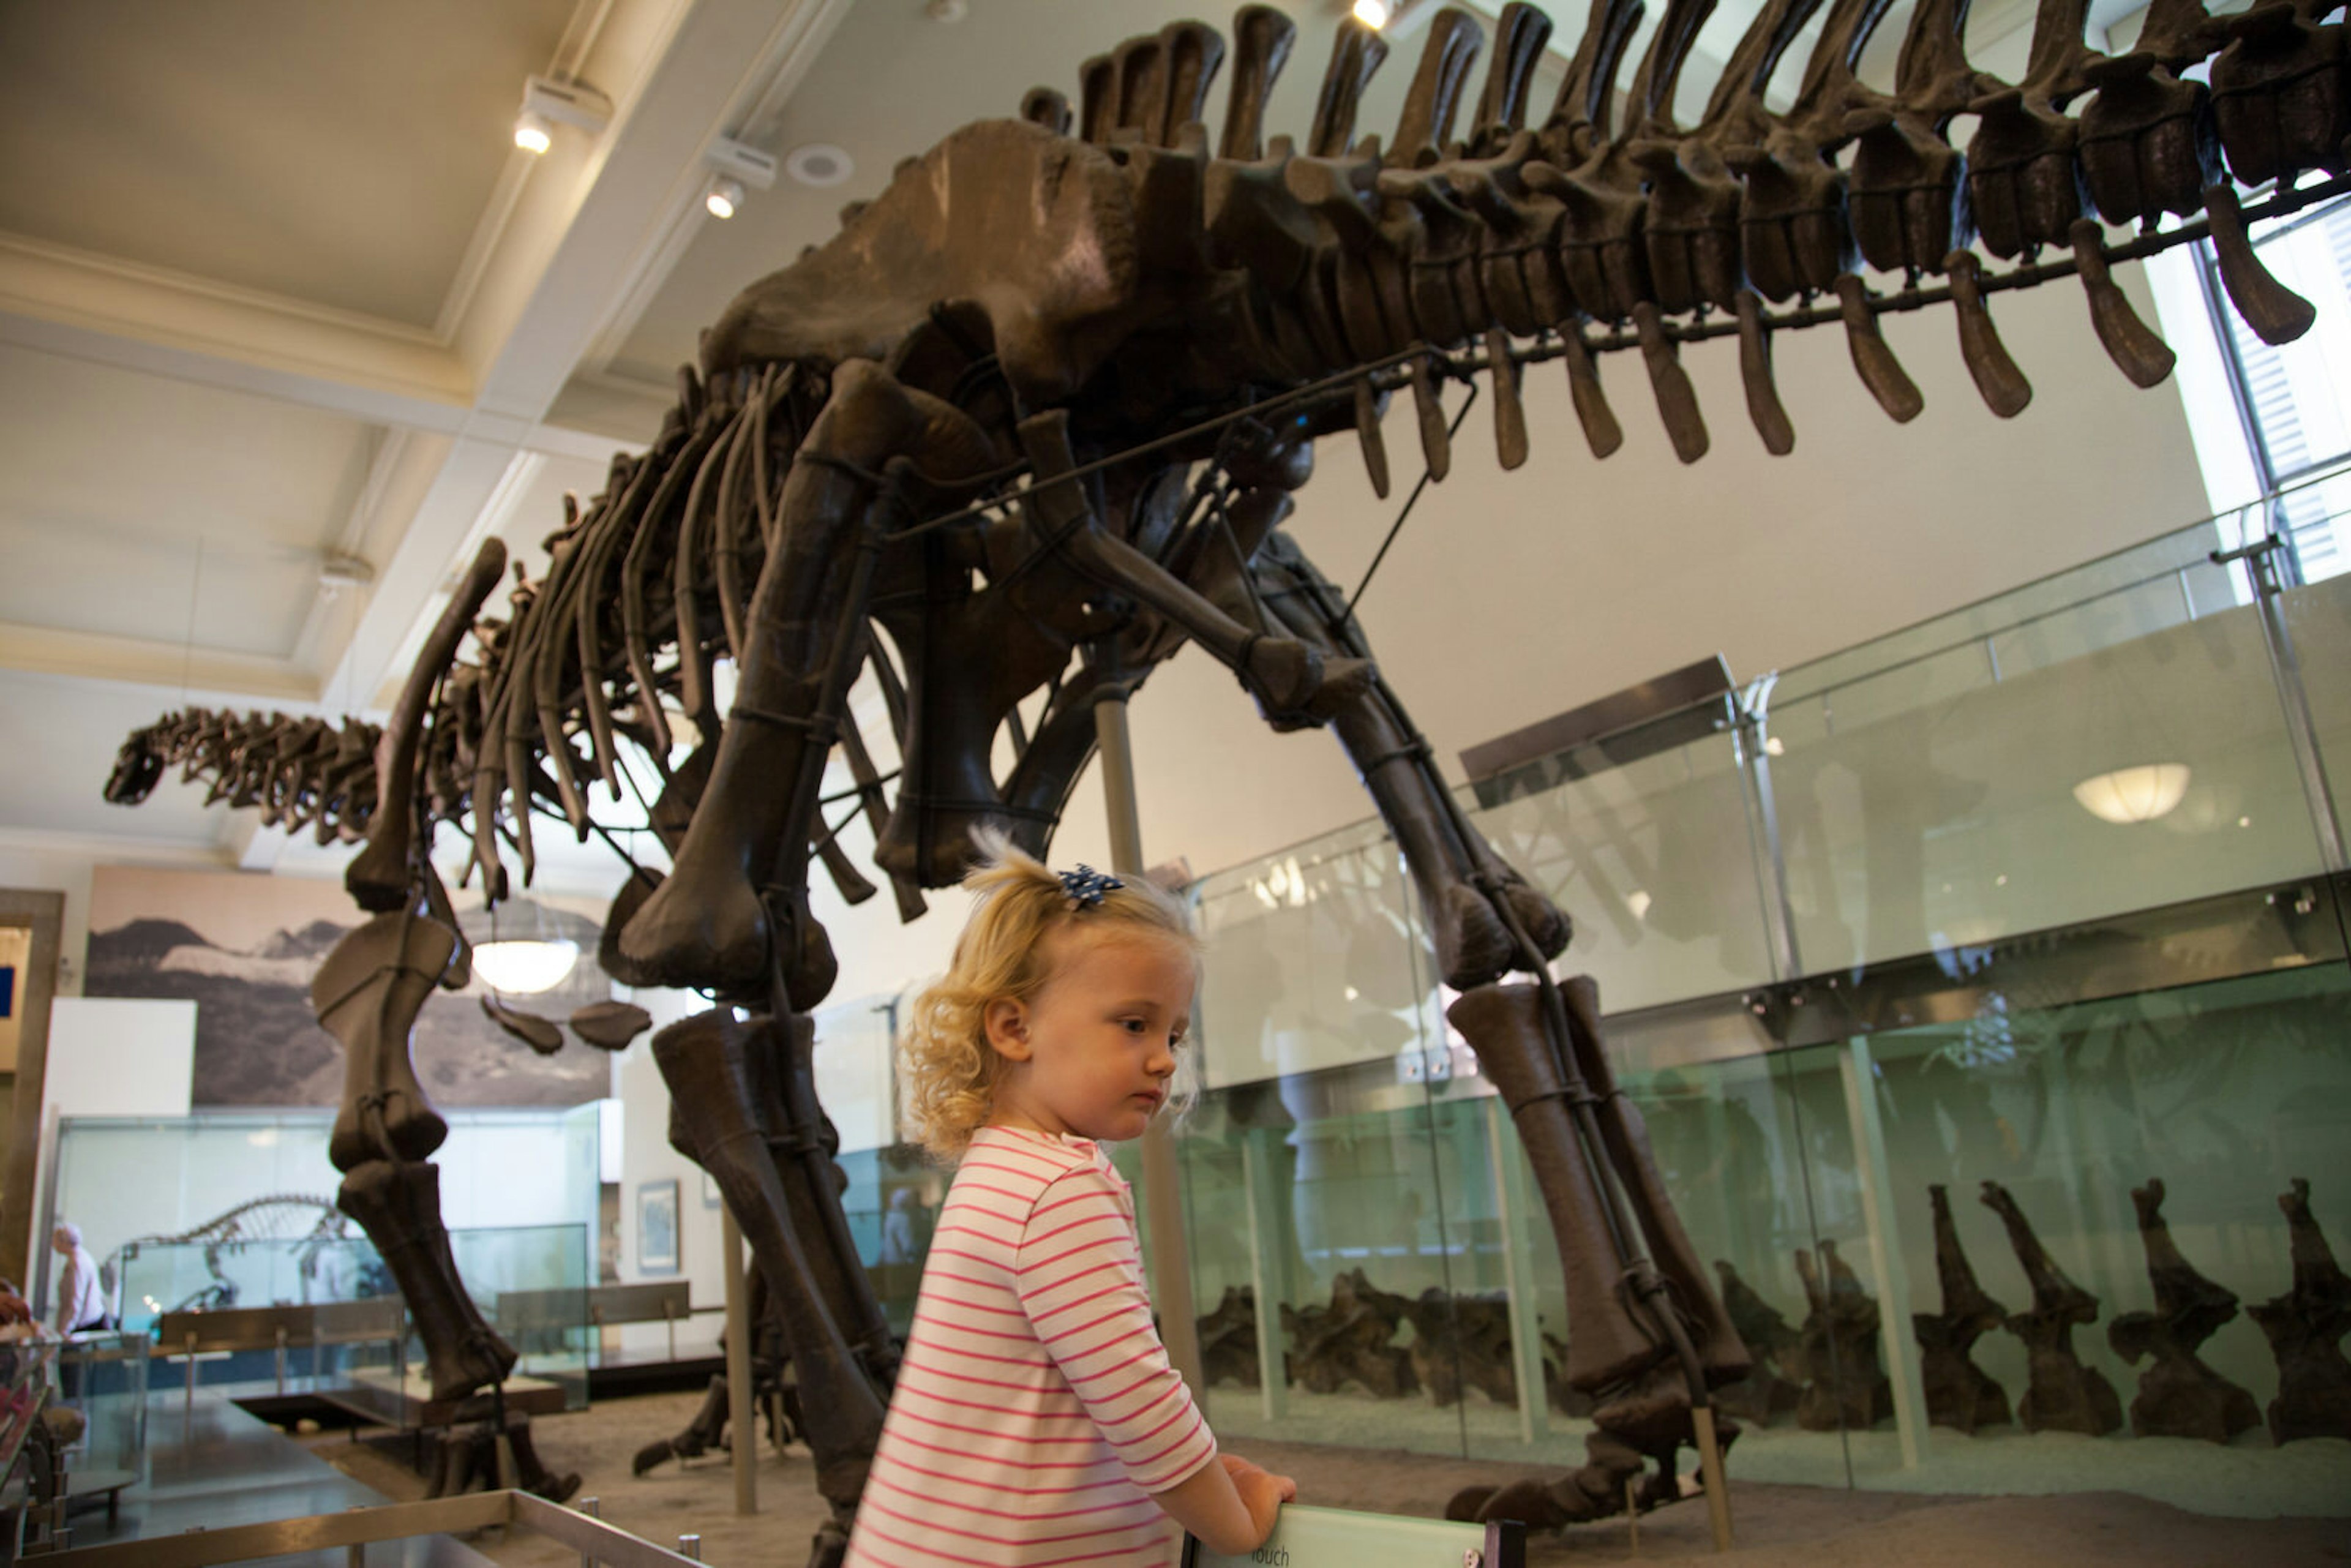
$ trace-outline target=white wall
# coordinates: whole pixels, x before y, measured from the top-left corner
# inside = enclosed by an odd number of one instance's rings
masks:
[[[189,1112],[196,1006],[193,1000],[72,998],[59,998],[54,1005],[43,1097],[43,1124],[62,1116],[180,1116]]]
[[[45,1315],[52,1255],[47,1249],[46,1199],[53,1176],[59,1124],[64,1118],[84,1116],[184,1116],[189,1111],[196,1006],[193,1000],[60,998],[53,1003],[40,1121],[41,1154],[33,1198],[35,1259],[31,1272],[42,1293],[35,1311]],[[103,1225],[85,1225],[88,1240],[101,1241]]]
[[[703,1203],[701,1169],[668,1145],[668,1094],[652,1054],[650,1030],[618,1056],[617,1094],[623,1105],[619,1273],[622,1282],[684,1278],[695,1308],[724,1308],[720,1211]],[[647,1274],[639,1269],[638,1204],[646,1185],[665,1180],[678,1183],[679,1272]],[[654,1016],[655,1030],[709,1005],[691,992],[647,990],[634,993],[633,999]],[[676,1331],[681,1356],[713,1354],[723,1332],[723,1316],[712,1310]],[[625,1325],[622,1332],[623,1348],[637,1354],[660,1350],[667,1341],[663,1324]]]
[[[39,847],[27,842],[0,841],[0,887],[61,892],[65,894],[60,937],[60,963],[54,994],[60,998],[80,994],[88,936],[89,885],[95,857],[86,851]]]

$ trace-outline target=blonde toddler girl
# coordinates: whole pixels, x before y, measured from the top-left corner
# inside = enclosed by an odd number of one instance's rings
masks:
[[[900,1050],[908,1131],[935,1155],[960,1161],[926,1260],[914,1326],[848,1552],[850,1565],[926,1568],[933,1564],[1175,1564],[1184,1529],[1219,1552],[1246,1553],[1262,1543],[1296,1485],[1233,1456],[1222,1455],[1156,1333],[1141,1268],[1130,1192],[1100,1145],[1136,1137],[1166,1105],[1197,978],[1197,945],[1179,904],[1157,887],[1086,871],[1057,874],[998,841],[965,883],[977,900],[946,976],[919,997]]]

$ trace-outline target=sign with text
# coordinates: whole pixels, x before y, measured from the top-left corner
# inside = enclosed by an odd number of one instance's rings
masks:
[[[1268,1542],[1249,1553],[1230,1555],[1215,1552],[1186,1536],[1182,1568],[1524,1568],[1524,1530],[1520,1524],[1451,1522],[1290,1504],[1283,1507]]]

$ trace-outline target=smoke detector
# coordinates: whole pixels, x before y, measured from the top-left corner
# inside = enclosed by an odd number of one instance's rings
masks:
[[[854,175],[854,164],[849,153],[840,146],[825,143],[809,143],[791,150],[783,160],[784,170],[800,183],[818,188],[835,186],[848,182]]]

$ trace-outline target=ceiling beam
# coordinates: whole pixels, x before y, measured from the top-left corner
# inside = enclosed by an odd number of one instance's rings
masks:
[[[314,672],[291,661],[168,643],[0,622],[0,669],[141,685],[200,694],[300,704],[315,704],[321,693]]]
[[[287,402],[380,424],[444,434],[460,434],[475,421],[474,374],[453,349],[423,329],[0,233],[0,343],[226,391]],[[534,421],[519,434],[522,445],[563,456],[602,455],[613,444],[608,418],[601,430]]]
[[[472,402],[472,377],[459,359],[424,329],[65,247],[15,234],[0,234],[0,335],[8,341],[134,370],[328,408],[376,423],[426,423],[458,421]]]

